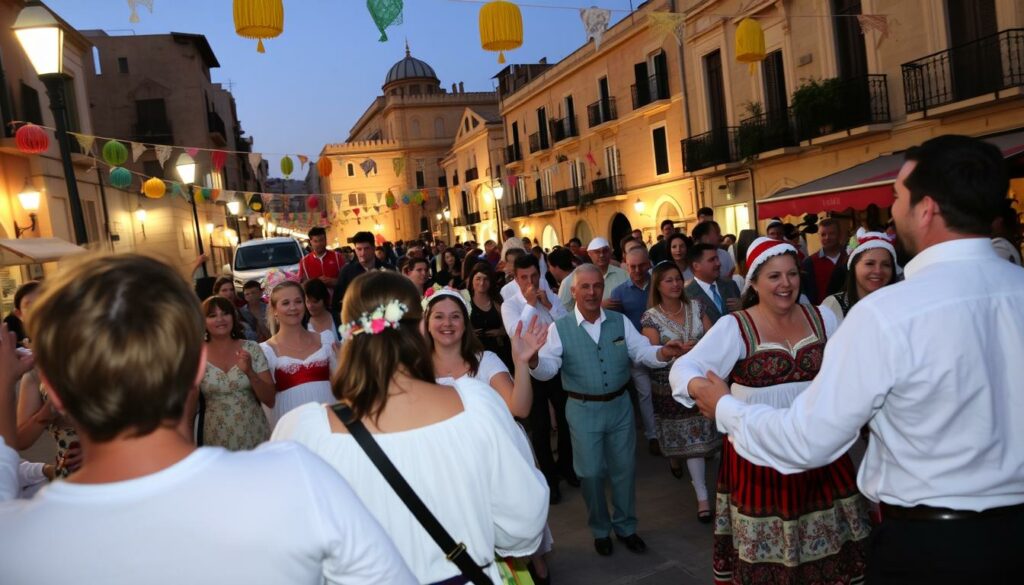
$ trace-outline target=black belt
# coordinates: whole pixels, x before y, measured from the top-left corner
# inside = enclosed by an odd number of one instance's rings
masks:
[[[591,394],[583,394],[565,390],[565,394],[569,397],[584,402],[607,402],[612,400],[623,394],[627,390],[627,386],[624,386],[618,390],[611,393],[595,395]]]
[[[949,520],[964,520],[993,517],[1017,513],[1024,513],[1024,504],[988,509],[980,512],[948,509],[921,505],[913,507],[904,507],[881,503],[881,507],[883,519],[909,520],[920,521]]]

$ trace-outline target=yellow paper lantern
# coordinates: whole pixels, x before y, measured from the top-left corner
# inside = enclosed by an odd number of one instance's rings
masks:
[[[741,63],[749,63],[752,74],[755,63],[762,61],[766,58],[764,32],[759,22],[751,18],[745,18],[737,25],[735,44],[736,60]]]
[[[258,39],[257,52],[265,53],[263,39],[274,38],[282,34],[284,22],[283,0],[234,0],[233,5],[234,22],[237,34],[245,38]]]
[[[481,9],[479,15],[479,27],[482,49],[499,52],[498,63],[505,63],[504,51],[518,48],[522,46],[523,36],[522,15],[518,6],[510,2],[499,0],[486,3]]]
[[[143,187],[143,192],[146,197],[156,199],[163,197],[166,191],[166,186],[163,180],[153,177],[144,182]]]

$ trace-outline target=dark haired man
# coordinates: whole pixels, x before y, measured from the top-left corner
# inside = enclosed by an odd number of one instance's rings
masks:
[[[708,207],[701,207],[697,212],[697,220],[698,224],[714,220],[714,212],[712,208]]]
[[[344,258],[336,252],[327,249],[327,241],[326,230],[322,227],[317,226],[310,229],[308,235],[310,241],[311,251],[300,260],[299,275],[301,283],[311,279],[319,279],[327,286],[332,295],[337,285],[340,272],[345,263]]]
[[[713,325],[721,317],[740,308],[740,292],[735,282],[721,277],[720,249],[707,243],[698,243],[688,249],[687,260],[691,268],[694,278],[685,288],[687,298],[700,300],[707,316]]]
[[[861,299],[830,340],[817,376],[786,410],[746,403],[729,396],[724,380],[684,360],[677,362],[670,377],[676,398],[685,403],[693,397],[704,414],[713,417],[739,454],[752,463],[792,473],[823,466],[846,452],[867,424],[871,438],[857,478],[863,495],[881,504],[882,523],[874,529],[866,577],[867,583],[1017,583],[1024,572],[1024,448],[1024,400],[1020,391],[1024,361],[1018,358],[1024,339],[1024,271],[996,256],[988,237],[992,221],[1005,203],[1009,187],[1006,164],[998,147],[970,137],[948,135],[934,138],[909,151],[896,179],[892,213],[901,243],[916,256],[905,266],[905,280]]]
[[[721,278],[731,278],[735,270],[735,262],[730,254],[721,248],[722,238],[721,231],[718,223],[712,220],[708,220],[697,224],[693,230],[692,237],[695,243],[704,243],[714,247],[718,256],[721,268]]]
[[[407,256],[400,261],[400,269],[401,273],[410,279],[417,287],[422,294],[430,284],[429,261],[425,258],[421,256]]]
[[[663,237],[653,246],[649,249],[649,255],[651,263],[655,265],[670,258],[670,252],[667,245],[668,238],[676,231],[674,220],[666,219],[660,223],[660,232]]]
[[[350,283],[358,276],[367,271],[385,269],[385,264],[376,259],[375,239],[372,233],[367,231],[362,231],[356,233],[350,240],[354,249],[356,261],[346,264],[342,269],[338,278],[338,284],[333,298],[331,311],[336,323],[340,321],[341,307],[344,295]]]
[[[547,261],[548,267],[548,271],[555,279],[557,283],[561,284],[570,273],[575,269],[574,258],[573,254],[568,248],[562,247],[558,247],[548,254]]]

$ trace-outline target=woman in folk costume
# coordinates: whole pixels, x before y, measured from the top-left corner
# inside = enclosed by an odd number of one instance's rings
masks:
[[[715,584],[847,584],[863,582],[870,525],[866,501],[856,489],[854,466],[847,455],[819,469],[788,475],[748,462],[725,441],[717,488],[713,560]],[[796,249],[789,243],[762,237],[752,243],[747,254],[748,271],[743,309],[719,320],[692,351],[678,359],[669,377],[675,399],[689,408],[694,405],[686,391],[689,381],[710,371],[730,380],[732,394],[743,401],[785,408],[807,387],[820,368],[827,338],[837,325],[831,311],[819,312],[814,306],[798,304],[800,285]]]
[[[896,252],[890,237],[882,232],[860,232],[857,239],[858,244],[850,253],[847,261],[848,267],[846,282],[843,290],[825,298],[821,306],[830,309],[835,315],[840,324],[851,308],[861,299],[885,286],[895,283],[899,269],[896,260]]]

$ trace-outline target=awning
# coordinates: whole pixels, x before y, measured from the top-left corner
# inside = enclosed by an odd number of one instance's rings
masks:
[[[838,212],[851,208],[862,210],[873,204],[884,208],[893,204],[893,185],[904,160],[904,156],[901,152],[882,156],[875,159],[809,182],[803,185],[779,192],[758,202],[757,215],[760,220],[776,217],[794,216],[824,212]],[[1005,158],[1011,158],[1024,154],[1024,131],[983,138],[1000,148]]]
[[[27,238],[25,239],[0,239],[0,266],[24,265],[56,261],[66,256],[88,252],[87,249],[58,238]]]

